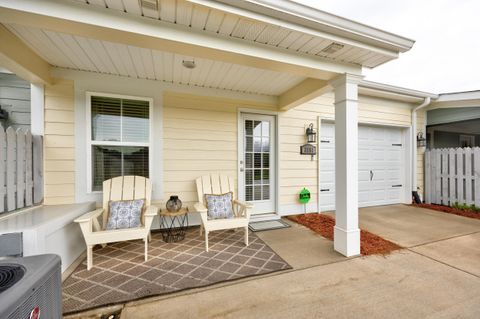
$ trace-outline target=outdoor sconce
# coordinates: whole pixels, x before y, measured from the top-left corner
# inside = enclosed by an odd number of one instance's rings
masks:
[[[426,138],[423,137],[423,133],[421,132],[420,131],[417,135],[417,147],[425,147],[426,145]]]
[[[311,123],[306,130],[307,142],[308,143],[316,143],[316,138],[317,134],[315,129],[313,127],[313,123]]]
[[[316,143],[316,137],[317,133],[313,127],[313,123],[311,123],[306,130],[307,142],[306,144],[300,146],[300,154],[303,155],[309,155],[311,156],[311,160],[313,160],[315,155],[316,155],[316,146],[311,144]]]

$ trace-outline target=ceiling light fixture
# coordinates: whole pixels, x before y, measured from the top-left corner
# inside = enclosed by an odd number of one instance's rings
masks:
[[[194,60],[183,60],[182,63],[183,66],[188,69],[193,69],[197,66],[196,65]]]

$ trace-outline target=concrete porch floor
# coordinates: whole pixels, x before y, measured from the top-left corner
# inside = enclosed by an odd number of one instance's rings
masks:
[[[122,313],[122,319],[163,317],[208,318],[357,318],[365,317],[378,318],[392,317],[399,318],[451,318],[456,317],[477,318],[480,311],[480,221],[403,205],[386,206],[360,209],[361,227],[408,248],[386,256],[373,256],[352,258],[348,259],[334,252],[332,242],[297,224],[292,224],[292,228],[257,233],[265,242],[292,266],[293,270],[219,285],[125,304]]]

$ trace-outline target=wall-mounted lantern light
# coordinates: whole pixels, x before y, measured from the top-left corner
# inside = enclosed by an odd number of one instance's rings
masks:
[[[306,144],[300,146],[300,154],[303,155],[311,155],[311,160],[313,160],[315,155],[316,155],[316,146],[311,144],[317,143],[316,142],[316,137],[317,133],[313,127],[313,123],[311,123],[307,128],[306,130],[307,142]]]
[[[425,147],[426,145],[426,138],[424,137],[422,132],[419,132],[417,135],[417,147]]]
[[[316,138],[317,134],[316,131],[313,126],[313,123],[311,123],[306,130],[307,142],[310,143],[316,143]]]

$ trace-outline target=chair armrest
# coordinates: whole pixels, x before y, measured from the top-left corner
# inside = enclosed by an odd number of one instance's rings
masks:
[[[245,202],[237,200],[233,200],[233,204],[234,203],[238,205],[242,206],[246,208],[253,208],[254,205],[250,203]]]
[[[146,208],[144,215],[146,217],[153,217],[157,215],[158,213],[159,208],[155,206],[151,205]]]
[[[239,217],[244,217],[248,219],[250,218],[250,213],[254,206],[253,204],[237,200],[233,200],[233,203],[239,206],[239,207],[236,211],[236,216]]]
[[[93,211],[87,213],[75,219],[74,222],[78,223],[82,223],[89,222],[93,219],[96,218],[102,214],[104,210],[103,208],[100,208]]]
[[[199,202],[194,204],[194,207],[196,211],[201,213],[205,212],[205,214],[208,210],[203,203],[202,203]]]

